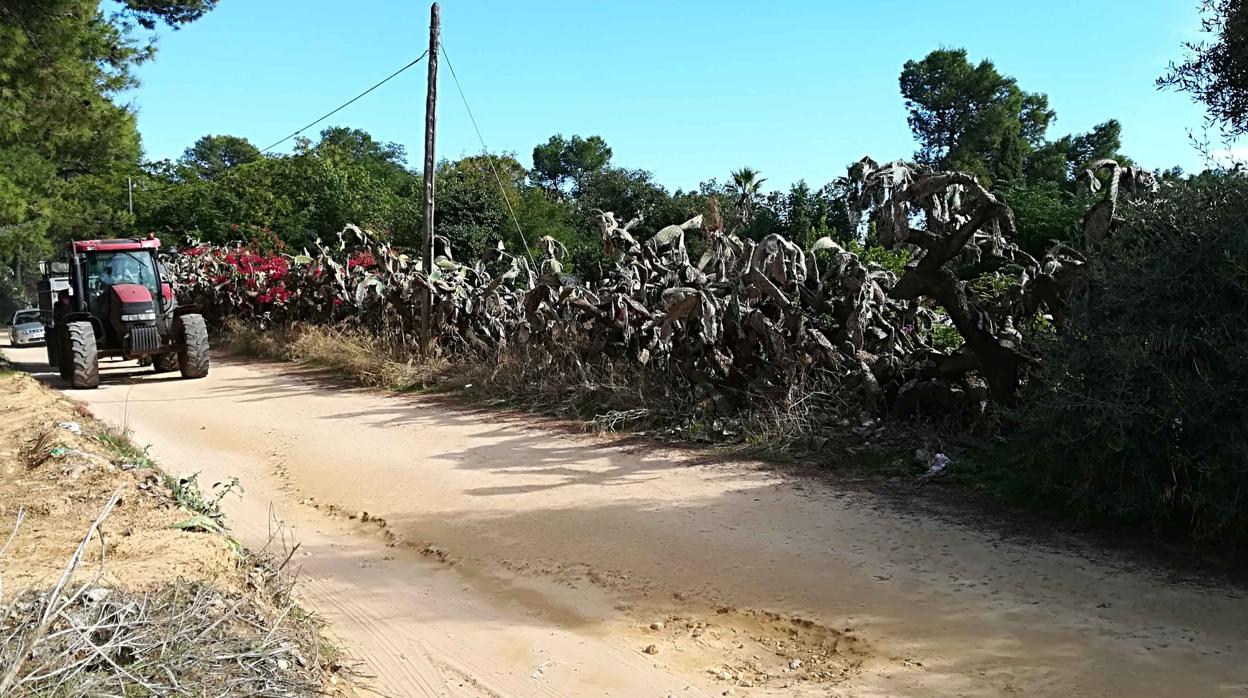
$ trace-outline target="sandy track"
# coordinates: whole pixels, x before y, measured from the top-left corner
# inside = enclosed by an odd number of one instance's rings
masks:
[[[206,482],[238,475],[248,491],[243,501],[230,503],[232,520],[248,544],[264,543],[273,513],[296,528],[306,599],[367,662],[381,689],[396,695],[612,696],[718,695],[731,687],[737,695],[1248,696],[1248,602],[1239,590],[1178,585],[1152,573],[1017,541],[948,521],[905,514],[871,496],[738,465],[694,464],[683,456],[535,428],[521,419],[448,407],[434,401],[328,387],[292,369],[218,357],[208,380],[187,382],[126,367],[106,368],[101,389],[74,393],[104,419],[128,424],[171,470],[203,471]],[[43,349],[7,350],[12,359],[57,384],[41,363]],[[331,511],[369,514],[367,523]],[[795,671],[781,669],[794,657],[804,663]]]

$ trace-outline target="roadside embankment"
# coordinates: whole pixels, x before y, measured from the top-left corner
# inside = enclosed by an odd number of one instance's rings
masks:
[[[122,433],[93,420],[87,411],[26,374],[0,370],[0,695],[96,696],[125,686],[125,695],[349,695],[337,653],[322,636],[320,623],[293,603],[291,581],[268,557],[245,551],[229,537],[217,504],[236,489],[236,483],[207,484],[166,475]]]

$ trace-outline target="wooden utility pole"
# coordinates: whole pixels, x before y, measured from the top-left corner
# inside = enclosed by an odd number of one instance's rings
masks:
[[[438,59],[440,40],[440,7],[436,2],[431,5],[429,36],[428,65],[424,165],[424,238],[423,261],[425,273],[431,275],[434,269],[435,168],[436,164],[435,153]],[[432,333],[432,292],[426,287],[422,297],[421,322],[421,352],[427,355],[430,348]]]

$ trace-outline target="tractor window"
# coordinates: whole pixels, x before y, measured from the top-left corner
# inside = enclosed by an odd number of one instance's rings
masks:
[[[151,254],[146,251],[97,252],[87,255],[86,272],[86,281],[88,298],[98,298],[109,287],[119,284],[137,284],[145,286],[151,293],[154,299],[160,297],[160,290]]]
[[[110,286],[120,284],[139,284],[145,286],[155,295],[159,293],[155,272],[150,254],[146,252],[97,252],[88,258],[87,272],[88,290],[97,292],[103,290],[103,286]]]

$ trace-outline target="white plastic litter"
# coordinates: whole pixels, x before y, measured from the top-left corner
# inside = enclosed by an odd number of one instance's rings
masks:
[[[531,676],[532,679],[540,679],[549,667],[558,663],[553,658],[549,658],[537,666]]]
[[[919,477],[924,478],[930,478],[940,474],[953,462],[944,453],[936,453],[928,470],[924,474]]]

